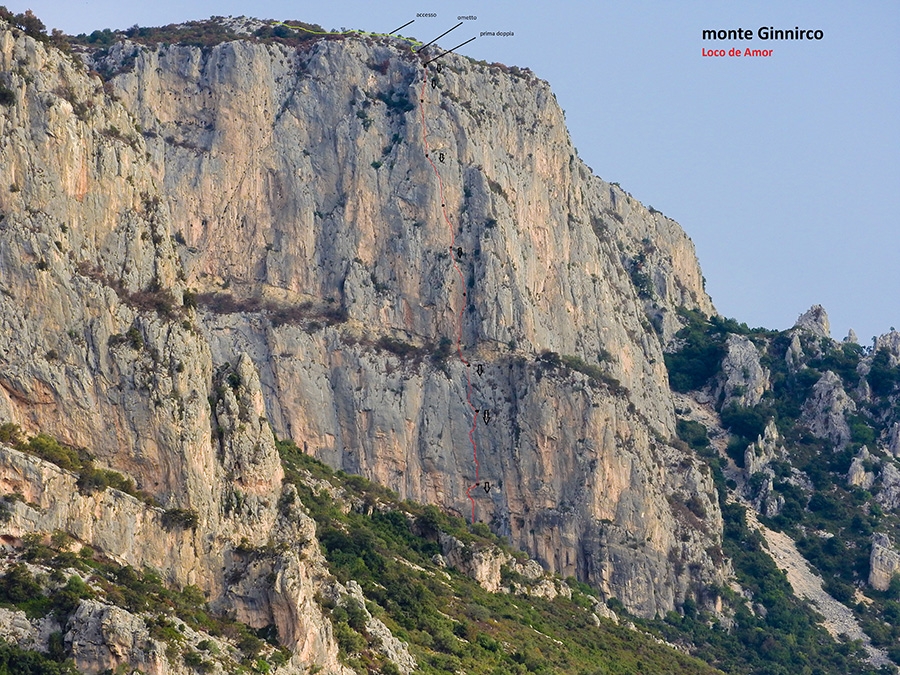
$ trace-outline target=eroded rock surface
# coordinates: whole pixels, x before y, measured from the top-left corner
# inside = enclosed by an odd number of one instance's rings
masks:
[[[900,569],[900,554],[893,548],[889,537],[881,533],[875,533],[872,539],[872,549],[870,559],[869,585],[879,591],[886,591],[893,577]]]
[[[729,334],[725,343],[725,355],[722,362],[721,372],[715,394],[715,398],[722,401],[722,408],[733,402],[746,407],[756,406],[769,386],[769,373],[761,366],[759,353],[753,342],[744,336]]]
[[[801,329],[821,338],[830,338],[830,322],[824,308],[820,305],[815,305],[800,316],[795,324],[795,328]]]
[[[228,594],[221,559],[245,538],[252,548],[301,536],[279,519],[280,471],[270,429],[333,466],[373,478],[407,497],[470,513],[466,490],[474,481],[469,396],[483,414],[476,432],[482,474],[496,489],[478,493],[476,515],[555,572],[587,581],[641,615],[662,614],[722,579],[721,565],[708,554],[721,542],[721,518],[712,482],[686,454],[668,445],[676,427],[660,341],[676,331],[678,307],[713,313],[691,243],[677,224],[594,176],[575,155],[558,106],[546,82],[448,55],[437,87],[420,102],[424,71],[414,55],[389,40],[321,40],[301,49],[239,41],[210,47],[117,45],[108,52],[112,71],[134,62],[105,85],[57,51],[0,26],[0,64],[16,100],[0,109],[0,186],[0,234],[0,418],[90,449],[101,464],[127,474],[164,506],[197,513],[198,529],[158,537],[182,551],[161,565],[178,582],[196,584],[246,616],[299,616],[306,596],[266,597],[257,588]],[[83,540],[143,564],[156,556],[156,544],[130,551],[121,522],[156,528],[154,511],[137,509],[122,521],[110,514],[77,522],[74,513],[88,505],[77,499],[40,517],[65,519]],[[292,647],[337,670],[335,645],[324,631],[315,646],[292,640]],[[22,489],[46,493],[45,479],[69,486],[67,478],[32,469]],[[425,136],[432,152],[445,152],[442,193],[425,153]],[[301,569],[284,587],[310,592]],[[456,229],[452,254],[441,199]],[[456,335],[476,378],[451,349]]]
[[[851,437],[849,425],[846,416],[856,410],[856,405],[846,392],[839,377],[834,372],[827,370],[812,388],[811,394],[804,405],[801,420],[815,435],[829,440],[839,449],[847,445]]]

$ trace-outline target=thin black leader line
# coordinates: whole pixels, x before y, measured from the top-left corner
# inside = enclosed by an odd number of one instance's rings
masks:
[[[446,51],[439,55],[423,63],[423,66],[426,66],[432,62],[450,53],[476,39],[476,36],[451,49]]]
[[[437,41],[437,40],[446,35],[460,26],[464,24],[461,22],[455,26],[444,33],[435,38],[431,41],[414,51],[418,52]]]
[[[388,33],[388,35],[391,35],[395,33],[409,25],[415,21],[416,20],[412,20]]]

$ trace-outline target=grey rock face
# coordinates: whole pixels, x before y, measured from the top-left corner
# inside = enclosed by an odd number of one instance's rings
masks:
[[[88,495],[81,495],[76,486],[77,476],[39,459],[0,444],[0,484],[6,492],[21,493],[26,503],[16,502],[12,507],[12,517],[4,527],[4,533],[18,538],[29,532],[49,532],[61,530],[104,551],[119,563],[135,566],[147,565],[159,570],[166,579],[175,579],[184,583],[203,583],[206,578],[201,561],[206,562],[202,553],[195,550],[192,530],[167,530],[162,523],[162,509],[152,507],[127,494],[111,489]]]
[[[46,643],[42,643],[39,632],[28,618],[24,611],[0,608],[0,636],[23,649],[45,651],[47,647]]]
[[[866,469],[867,463],[871,463],[872,457],[867,448],[863,446],[857,456],[852,459],[847,476],[847,481],[849,485],[868,489],[875,483],[875,473]]]
[[[762,435],[746,449],[744,457],[744,470],[747,477],[767,469],[773,460],[780,457],[784,454],[784,449],[780,443],[781,438],[773,419],[769,420]]]
[[[890,510],[894,510],[900,507],[900,471],[893,462],[887,461],[883,461],[880,477],[881,488],[876,496],[876,501],[885,508]]]
[[[719,377],[715,398],[722,401],[722,407],[734,402],[742,406],[756,406],[769,386],[769,374],[761,365],[758,350],[751,340],[743,336],[729,334],[725,344],[726,352],[722,362],[722,371]]]
[[[875,533],[872,538],[872,549],[870,559],[870,573],[868,582],[875,590],[886,591],[894,574],[900,571],[900,554],[892,548],[891,542],[887,534]]]
[[[122,663],[146,672],[182,672],[182,668],[177,665],[171,670],[164,654],[165,645],[151,639],[143,619],[120,608],[85,599],[79,605],[69,621],[64,639],[80,672],[97,673],[110,669],[114,670]]]
[[[789,346],[786,352],[785,359],[789,369],[793,371],[797,370],[802,366],[804,354],[798,333],[797,332],[793,332]]]
[[[496,547],[473,549],[455,537],[442,533],[440,540],[445,559],[450,566],[477,581],[482,588],[491,592],[509,592],[552,600],[558,596],[571,597],[571,590],[569,586],[554,579],[544,578],[546,572],[541,565],[533,560],[520,561]],[[523,581],[503,581],[504,570],[521,577]]]
[[[17,101],[0,109],[0,185],[17,185],[18,191],[0,190],[2,291],[0,299],[0,417],[92,449],[102,464],[127,474],[168,507],[194,509],[202,522],[195,536],[184,534],[185,555],[169,567],[174,578],[197,584],[227,604],[219,557],[243,538],[260,547],[279,527],[280,474],[269,427],[333,466],[368,476],[409,497],[469,514],[466,490],[474,481],[468,396],[492,418],[476,430],[482,474],[496,489],[478,494],[476,514],[552,570],[586,580],[641,614],[664,613],[705,585],[722,583],[722,571],[707,552],[720,542],[721,520],[711,480],[668,443],[675,423],[659,335],[672,336],[678,306],[713,313],[690,241],[675,223],[593,176],[576,156],[547,83],[448,55],[439,87],[419,103],[423,72],[413,56],[387,41],[327,40],[300,51],[236,41],[205,50],[179,46],[113,48],[113,66],[134,57],[134,69],[112,79],[116,99],[63,56],[21,35],[0,29],[0,69],[9,73]],[[439,346],[459,334],[466,360],[484,368],[468,389],[466,366]],[[95,519],[85,541],[110,541],[119,524]],[[425,153],[425,134],[432,152],[445,152],[441,190]],[[440,199],[450,215],[462,280],[454,269]],[[195,309],[188,289],[211,294]],[[703,519],[677,505],[702,504]]]
[[[900,331],[893,330],[876,338],[874,347],[876,352],[882,350],[887,351],[890,356],[889,364],[892,368],[900,364]]]
[[[812,433],[822,438],[827,438],[839,449],[845,446],[850,440],[850,430],[845,414],[856,411],[856,404],[844,390],[840,379],[833,371],[826,371],[813,387],[811,394],[804,405],[801,421],[806,424]]]
[[[413,673],[417,667],[417,662],[409,652],[408,645],[395,637],[380,619],[373,617],[365,606],[365,598],[361,588],[357,582],[350,580],[347,585],[347,595],[344,599],[351,598],[359,606],[366,617],[366,633],[377,637],[381,642],[381,652],[396,665],[402,673]]]
[[[780,513],[785,503],[784,497],[775,490],[774,485],[776,473],[772,463],[778,460],[788,460],[789,456],[774,421],[769,419],[763,433],[756,441],[748,446],[744,454],[744,475],[746,480],[743,486],[743,494],[751,503],[757,512],[768,517],[772,517]],[[789,475],[778,474],[781,479],[808,492],[814,490],[809,478],[804,472],[792,467]]]
[[[900,423],[895,422],[890,429],[888,437],[888,452],[895,457],[900,456]]]
[[[800,316],[795,324],[795,327],[806,331],[818,337],[830,338],[830,323],[825,309],[820,305],[815,305]]]
[[[491,592],[499,592],[501,587],[501,568],[510,558],[499,549],[493,547],[474,551],[470,550],[463,542],[456,538],[442,533],[440,541],[444,557],[449,565],[477,581],[480,586]]]
[[[594,615],[596,616],[605,618],[617,624],[619,623],[619,619],[616,613],[605,604],[597,600],[593,604]],[[599,625],[599,619],[596,623]]]
[[[293,645],[294,655],[291,663],[299,670],[307,669],[309,663],[322,663],[334,673],[351,673],[332,656],[333,634],[331,622],[322,615],[321,609],[315,599],[315,594],[322,589],[328,575],[318,550],[318,543],[314,538],[303,549],[304,555],[313,558],[310,563],[302,562],[297,552],[291,551],[279,557],[274,567],[275,580],[268,592],[273,621],[280,635],[286,636],[286,643]]]

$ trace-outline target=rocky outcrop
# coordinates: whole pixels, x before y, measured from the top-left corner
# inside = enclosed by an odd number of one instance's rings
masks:
[[[600,626],[600,617],[607,619],[616,624],[620,622],[617,614],[605,604],[598,600],[592,603],[592,606],[594,619],[596,624]]]
[[[896,422],[889,428],[887,450],[893,457],[900,457],[900,422]]]
[[[495,488],[477,492],[476,515],[559,574],[577,576],[641,614],[664,613],[705,586],[722,583],[722,568],[709,555],[721,538],[721,519],[712,482],[685,453],[667,445],[676,427],[659,335],[671,336],[679,306],[712,313],[691,242],[675,223],[593,176],[576,156],[550,88],[526,72],[511,73],[448,54],[436,86],[421,97],[424,70],[411,51],[390,40],[353,37],[316,41],[300,49],[237,40],[206,49],[181,46],[113,46],[105,72],[121,71],[105,84],[62,54],[14,31],[1,29],[0,64],[15,101],[0,108],[0,186],[3,242],[0,252],[0,418],[92,450],[99,463],[128,475],[164,506],[196,512],[200,526],[174,535],[183,552],[160,564],[178,581],[198,584],[217,602],[249,617],[300,616],[305,598],[269,599],[251,583],[229,595],[221,560],[244,539],[254,550],[295,536],[279,518],[280,474],[270,428],[335,467],[366,475],[411,498],[470,513],[466,491],[476,478],[468,436],[476,407],[480,476]],[[119,525],[105,517],[71,525],[91,542],[129,551]],[[322,663],[336,663],[326,630],[316,652]],[[444,153],[439,185],[425,151],[426,136],[432,153]],[[155,557],[155,544],[134,551],[135,563]],[[451,355],[457,334],[466,363]],[[266,576],[282,562],[252,567]]]
[[[23,649],[44,652],[49,651],[49,637],[54,633],[59,633],[62,628],[52,615],[35,620],[30,620],[24,611],[5,608],[0,608],[0,634],[5,640],[14,644]]]
[[[502,566],[508,562],[510,557],[498,548],[492,547],[473,550],[455,537],[441,533],[440,540],[443,556],[447,564],[473,579],[488,592],[500,592],[502,578],[501,571]]]
[[[165,655],[165,644],[152,639],[143,619],[120,608],[87,599],[81,602],[69,621],[64,638],[67,648],[80,672],[93,674],[116,669],[123,664],[151,675],[190,672],[181,664],[170,664]]]
[[[748,446],[744,454],[744,470],[747,477],[767,469],[773,460],[780,458],[784,455],[784,449],[780,442],[781,438],[773,419],[769,419],[763,433],[756,441]]]
[[[203,556],[198,554],[198,542],[195,529],[179,527],[168,529],[164,524],[164,510],[147,504],[136,498],[113,489],[81,495],[77,485],[78,475],[0,443],[0,490],[5,494],[18,493],[23,497],[9,505],[11,516],[9,521],[3,524],[3,534],[16,540],[31,532],[65,531],[80,541],[102,550],[117,562],[137,567],[150,566],[160,571],[164,578],[184,584],[201,583],[208,577]]]
[[[797,332],[793,332],[788,348],[785,355],[785,360],[790,371],[794,371],[798,370],[802,367],[803,363],[804,354],[799,336]]]
[[[892,548],[890,538],[885,534],[877,533],[872,536],[872,549],[870,557],[870,570],[868,582],[871,587],[879,591],[886,591],[893,577],[900,569],[900,554]]]
[[[714,397],[721,402],[722,408],[733,402],[746,407],[756,406],[769,386],[769,374],[761,365],[758,351],[753,342],[744,336],[729,334],[725,343],[725,351]]]
[[[744,469],[743,496],[748,499],[757,512],[768,517],[774,517],[780,513],[784,505],[784,497],[775,490],[775,471],[771,465],[775,460],[784,460],[788,457],[773,418],[767,422],[763,434],[748,446],[744,454]],[[787,478],[788,483],[803,484],[805,477],[798,471],[793,468],[791,476]]]
[[[280,484],[284,474],[274,443],[274,437],[265,415],[265,408],[258,375],[253,363],[246,354],[240,354],[235,368],[226,363],[217,375],[219,397],[216,406],[215,420],[220,437],[219,448],[222,466],[230,481],[245,494],[265,497],[269,495],[273,484]]]
[[[750,496],[754,509],[759,513],[767,517],[774,517],[781,513],[785,501],[783,496],[776,491],[774,487],[774,477],[770,472],[760,474],[762,481],[751,492]]]
[[[306,668],[305,664],[321,662],[326,654],[331,658],[334,641],[331,622],[324,616],[314,596],[327,586],[329,576],[322,559],[316,560],[316,554],[320,555],[318,542],[313,537],[301,551],[289,551],[280,555],[273,566],[274,580],[268,590],[268,605],[271,609],[271,621],[256,623],[260,627],[271,624],[276,626],[279,636],[285,636],[286,642],[294,647],[293,665],[299,669]],[[334,672],[350,672],[331,659],[330,666]],[[312,564],[301,557],[313,556]]]
[[[807,332],[817,337],[831,339],[830,323],[825,309],[820,305],[814,305],[799,317],[794,327]]]
[[[814,435],[830,440],[838,449],[843,448],[851,440],[850,429],[846,417],[847,413],[855,412],[856,404],[845,391],[839,377],[830,370],[824,372],[818,382],[813,386],[811,394],[804,405],[801,422],[807,426]]]
[[[875,338],[874,351],[877,352],[883,350],[889,354],[889,366],[894,367],[900,365],[900,331],[893,330]]]
[[[873,462],[872,455],[864,445],[851,462],[847,475],[847,481],[849,485],[859,487],[865,490],[869,489],[875,483],[875,474],[871,469]]]
[[[894,462],[888,461],[883,461],[879,478],[880,484],[880,488],[875,498],[878,503],[887,510],[896,510],[900,505],[900,471]]]
[[[558,596],[571,597],[571,588],[555,579],[547,578],[546,572],[540,564],[531,559],[522,561],[494,546],[479,548],[475,548],[446,533],[441,533],[440,541],[443,552],[442,559],[444,563],[475,580],[481,587],[490,592],[505,592],[544,598],[550,601]]]

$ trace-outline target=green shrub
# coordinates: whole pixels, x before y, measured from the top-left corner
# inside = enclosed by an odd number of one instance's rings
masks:
[[[175,622],[161,614],[153,619],[145,620],[150,636],[157,640],[165,642],[170,646],[174,647],[179,645],[184,642],[184,637],[183,632],[179,631]]]
[[[506,192],[502,186],[496,181],[490,178],[486,178],[489,188],[492,193],[496,194],[501,197],[508,201],[508,196]]]
[[[66,470],[78,473],[77,487],[84,493],[91,493],[104,490],[109,487],[114,488],[150,503],[154,502],[149,496],[136,489],[134,482],[116,471],[96,468],[89,453],[84,449],[61,444],[58,440],[46,434],[40,433],[25,441],[17,425],[7,423],[0,427],[0,441],[8,442],[21,451],[33,454]]]
[[[43,23],[31,10],[27,10],[23,13],[18,14],[14,14],[4,6],[0,6],[0,19],[5,20],[13,26],[22,29],[29,36],[40,41],[49,41],[49,37],[46,33],[46,27]]]
[[[763,434],[766,424],[773,414],[766,406],[745,407],[733,402],[722,410],[720,414],[723,425],[731,432],[747,439],[754,441]]]
[[[404,113],[413,110],[415,106],[404,92],[399,91],[395,91],[389,94],[384,92],[379,92],[376,97],[377,99],[385,104],[389,113]]]
[[[708,429],[702,424],[691,420],[677,419],[676,432],[679,438],[686,442],[693,449],[698,450],[709,447]]]
[[[53,608],[57,616],[64,623],[67,617],[75,610],[82,599],[87,599],[92,598],[94,594],[81,578],[75,575],[71,575],[64,587],[53,592],[52,597]]]
[[[48,640],[48,654],[51,659],[58,662],[63,662],[66,658],[66,654],[63,633],[59,631],[51,633]]]
[[[199,514],[193,510],[177,508],[171,508],[164,511],[161,518],[163,527],[168,530],[179,529],[195,529],[199,524]]]
[[[840,602],[846,603],[853,599],[855,594],[854,588],[849,584],[838,579],[832,578],[826,578],[823,585],[823,589],[833,597]]]
[[[92,461],[88,460],[83,462],[79,472],[79,478],[76,485],[83,493],[88,494],[99,492],[111,487],[133,495],[137,492],[133,482],[129,479],[114,471],[96,468]]]
[[[367,645],[365,638],[351,628],[346,622],[339,621],[334,624],[334,633],[339,649],[345,654],[354,654],[363,651]]]
[[[876,437],[876,432],[870,425],[866,419],[859,415],[851,415],[848,420],[851,436],[851,442],[872,447]]]
[[[446,337],[441,337],[436,347],[433,348],[432,355],[432,359],[437,363],[442,363],[449,357],[453,350],[453,343],[451,339]]]
[[[42,588],[25,564],[18,563],[9,568],[0,580],[0,601],[15,604],[21,603],[42,594]]]
[[[645,255],[642,251],[634,260],[629,271],[630,277],[639,297],[643,299],[652,299],[654,296],[654,289],[652,280],[650,276],[645,270]]]
[[[873,358],[867,379],[873,393],[878,396],[886,396],[890,394],[900,380],[900,368],[890,366],[890,352],[886,349],[882,348],[877,352]]]
[[[26,445],[27,451],[64,469],[76,472],[82,465],[81,453],[75,448],[61,445],[56,439],[43,433],[39,433],[29,439]]]
[[[2,85],[0,85],[0,105],[7,106],[11,106],[15,104],[16,100],[15,94],[13,91]]]
[[[185,664],[190,667],[202,673],[211,672],[215,667],[208,661],[204,659],[202,655],[197,652],[192,650],[189,650],[184,653],[183,658]]]
[[[24,650],[3,640],[0,640],[0,673],[12,675],[77,675],[77,671],[71,661],[57,662],[38,652]]]
[[[23,440],[23,437],[19,425],[7,422],[0,425],[0,442],[6,443],[18,449]]]
[[[385,661],[380,668],[380,673],[383,675],[401,675],[401,671],[395,663],[391,661]]]
[[[561,360],[564,365],[571,369],[586,375],[591,378],[597,380],[602,380],[604,376],[604,372],[597,366],[586,363],[581,357],[573,355],[561,355]]]
[[[680,312],[688,321],[687,325],[678,332],[676,336],[683,344],[679,351],[663,355],[669,374],[670,386],[676,391],[685,392],[702,388],[719,370],[724,351],[722,335],[702,313],[688,310]]]
[[[367,113],[363,110],[356,110],[356,117],[360,119],[362,122],[364,130],[368,130],[374,121],[367,115]]]
[[[377,341],[376,346],[380,349],[385,350],[400,357],[405,357],[417,354],[419,351],[414,345],[389,336],[383,336]]]

